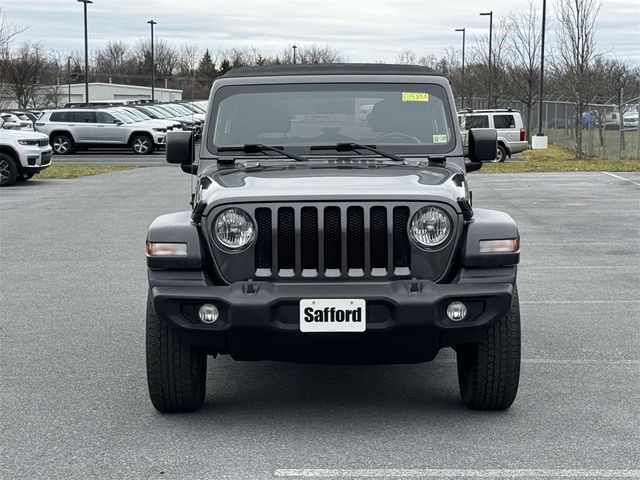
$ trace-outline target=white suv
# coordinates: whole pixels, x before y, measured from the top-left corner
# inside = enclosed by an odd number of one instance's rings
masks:
[[[85,108],[75,108],[46,111],[38,120],[35,125],[36,130],[49,135],[54,153],[62,155],[70,153],[75,149],[97,147],[129,147],[136,154],[151,154],[154,149],[165,145],[166,127],[162,125],[133,121],[107,109]]]
[[[32,131],[18,130],[9,130],[0,128],[0,186],[8,186],[18,181],[27,180],[37,173],[50,166],[52,150],[49,144],[49,137],[44,134]]]
[[[528,143],[526,139],[526,131],[524,127],[521,115],[519,111],[510,109],[493,109],[489,110],[466,110],[458,113],[458,117],[463,135],[464,144],[466,145],[466,136],[470,128],[491,128],[497,130],[498,144],[498,149],[496,162],[503,162],[513,154],[519,153],[528,149]]]

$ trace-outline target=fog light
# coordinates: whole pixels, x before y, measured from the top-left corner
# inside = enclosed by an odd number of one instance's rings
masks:
[[[459,321],[465,318],[467,313],[467,308],[465,304],[458,301],[450,303],[447,309],[447,314],[449,318],[453,321]]]
[[[204,323],[210,324],[215,322],[219,317],[219,312],[218,308],[214,305],[210,304],[205,304],[200,307],[198,313],[199,319]]]

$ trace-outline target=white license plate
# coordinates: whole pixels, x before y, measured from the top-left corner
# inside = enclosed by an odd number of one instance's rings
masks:
[[[305,299],[300,301],[300,328],[301,332],[364,332],[366,329],[366,303],[364,299]]]

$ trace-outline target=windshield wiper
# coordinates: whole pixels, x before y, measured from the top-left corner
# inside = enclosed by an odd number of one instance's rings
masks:
[[[241,147],[219,147],[217,152],[224,152],[228,151],[241,150],[245,153],[256,153],[261,152],[266,154],[267,151],[271,151],[276,152],[282,155],[295,160],[300,161],[307,161],[307,159],[296,154],[287,151],[283,149],[276,146],[267,145],[263,144],[245,144]]]
[[[334,145],[325,145],[311,146],[309,150],[319,150],[334,149],[339,152],[349,151],[366,150],[395,161],[404,162],[405,159],[394,154],[379,149],[374,145],[367,145],[356,143],[338,143]]]

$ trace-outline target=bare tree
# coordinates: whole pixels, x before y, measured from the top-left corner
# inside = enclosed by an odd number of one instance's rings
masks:
[[[154,47],[154,57],[155,69],[161,77],[170,77],[176,70],[179,64],[179,55],[175,48],[163,40],[156,40]],[[151,71],[151,60],[150,39],[142,39],[137,42],[134,52],[135,59],[141,74],[145,74]]]
[[[16,24],[8,20],[7,19],[4,10],[0,6],[0,56],[5,57],[8,53],[10,44],[13,38],[28,29],[30,27]]]
[[[43,76],[46,72],[47,66],[47,60],[42,51],[42,46],[37,43],[25,43],[9,57],[5,63],[4,68],[7,81],[7,89],[10,96],[21,108],[26,108],[30,106],[37,107],[41,106],[39,98],[41,92],[40,83]]]
[[[315,44],[309,44],[307,45],[299,45],[297,49],[296,58],[296,63],[301,64],[341,63],[345,61],[344,55],[337,49],[327,44],[323,45]],[[289,64],[293,63],[293,49],[287,46],[280,54],[266,60],[265,63],[274,64]]]
[[[395,58],[395,63],[399,64],[410,65],[414,65],[418,63],[418,57],[414,51],[407,49],[403,49]]]
[[[562,47],[557,49],[553,65],[558,70],[559,76],[565,95],[573,101],[576,106],[575,131],[576,135],[575,153],[576,159],[581,159],[583,155],[582,134],[582,113],[586,105],[596,93],[593,76],[593,64],[602,54],[597,51],[595,38],[596,26],[596,21],[601,5],[597,0],[559,0],[557,9],[558,27],[556,31],[557,43]]]
[[[507,71],[508,51],[509,25],[507,19],[503,18],[493,29],[492,35],[491,62],[491,70],[489,70],[489,34],[478,35],[475,39],[475,45],[471,47],[470,57],[471,63],[475,62],[480,66],[475,73],[475,78],[480,84],[478,89],[483,91],[488,100],[489,107],[494,108],[498,105],[499,99],[505,95],[509,86],[509,80]]]
[[[525,123],[529,139],[531,135],[531,114],[532,106],[536,102],[539,85],[541,42],[541,18],[539,18],[537,9],[532,0],[528,0],[528,10],[516,13],[512,13],[508,19],[508,23],[510,34],[507,44],[509,60],[506,68],[509,76],[512,95],[526,106]]]
[[[124,42],[120,40],[107,42],[103,48],[97,53],[96,60],[96,70],[98,73],[115,74],[119,74],[130,73],[132,69],[132,65],[133,61],[129,46]]]
[[[200,49],[195,45],[184,44],[180,49],[178,53],[178,73],[183,76],[193,76],[197,70],[201,55]]]

